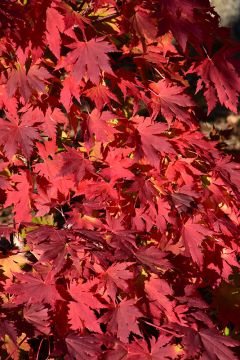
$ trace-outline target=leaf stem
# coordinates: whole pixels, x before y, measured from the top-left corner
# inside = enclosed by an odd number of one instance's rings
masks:
[[[168,333],[177,337],[180,337],[183,336],[172,331],[166,329],[162,327],[160,327],[145,320],[143,320],[145,323],[161,331],[164,331]]]
[[[95,22],[99,23],[109,20],[113,19],[119,15],[119,13],[117,12],[109,15],[103,16],[105,17],[98,18],[92,21],[95,23],[97,23]]]

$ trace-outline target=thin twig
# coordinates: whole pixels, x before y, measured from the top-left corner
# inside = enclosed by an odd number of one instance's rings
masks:
[[[67,221],[67,220],[63,212],[62,207],[61,210],[56,207],[53,208],[58,211],[62,216],[65,221],[66,223]]]
[[[38,350],[36,360],[38,360],[39,359],[40,351],[42,344],[44,339],[42,337]]]
[[[107,15],[106,16],[93,20],[94,23],[98,22],[96,23],[98,23],[113,19],[119,15],[119,13],[117,12],[109,15]]]
[[[166,329],[162,327],[160,327],[145,320],[143,320],[145,323],[161,331],[164,331],[172,335],[179,337],[183,336],[181,335],[180,335],[172,331]]]
[[[20,342],[18,345],[18,347],[16,347],[14,351],[10,354],[8,356],[6,359],[7,360],[9,360],[12,356],[19,348],[23,342],[27,339],[27,334]]]

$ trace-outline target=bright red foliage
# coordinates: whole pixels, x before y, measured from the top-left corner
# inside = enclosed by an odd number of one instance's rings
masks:
[[[207,0],[97,0],[7,0],[1,10],[0,105],[0,198],[3,223],[1,227],[0,284],[1,290],[0,327],[1,354],[3,359],[96,359],[119,360],[204,359],[237,359],[237,341],[223,335],[224,315],[221,307],[218,313],[206,294],[221,293],[222,285],[231,287],[233,283],[231,275],[238,272],[239,239],[240,165],[217,150],[217,144],[206,139],[199,131],[198,114],[205,117],[201,108],[205,97],[209,113],[219,103],[233,111],[237,110],[240,91],[238,61],[233,50],[235,46],[226,29],[220,29],[218,16]],[[240,310],[232,304],[229,311]]]

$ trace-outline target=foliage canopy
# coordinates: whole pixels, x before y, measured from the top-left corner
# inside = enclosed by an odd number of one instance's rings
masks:
[[[238,271],[240,177],[238,164],[218,150],[216,142],[208,141],[200,132],[198,123],[219,104],[233,111],[237,111],[240,83],[236,44],[230,40],[228,29],[219,27],[219,18],[207,0],[93,0],[7,0],[0,10],[1,31],[0,64],[1,117],[0,122],[0,201],[2,210],[0,272],[1,299],[0,318],[0,334],[3,358],[140,360],[179,359],[237,359],[233,351],[239,342],[223,335],[224,321],[220,320],[204,293],[208,289],[216,291],[224,284],[232,286],[231,275]]]

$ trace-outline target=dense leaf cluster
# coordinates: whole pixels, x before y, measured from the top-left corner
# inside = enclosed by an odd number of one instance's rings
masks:
[[[203,110],[206,103],[209,114],[218,103],[236,113],[240,86],[236,48],[230,39],[228,30],[219,26],[219,18],[207,0],[5,0],[0,10],[0,106],[0,168],[1,236],[0,275],[1,297],[0,320],[1,355],[3,359],[95,359],[118,360],[206,359],[234,360],[238,342],[223,334],[223,325],[210,307],[206,289],[216,290],[232,284],[231,275],[238,272],[240,176],[238,164],[218,150],[215,142],[208,141],[199,131],[198,120],[207,116]]]

